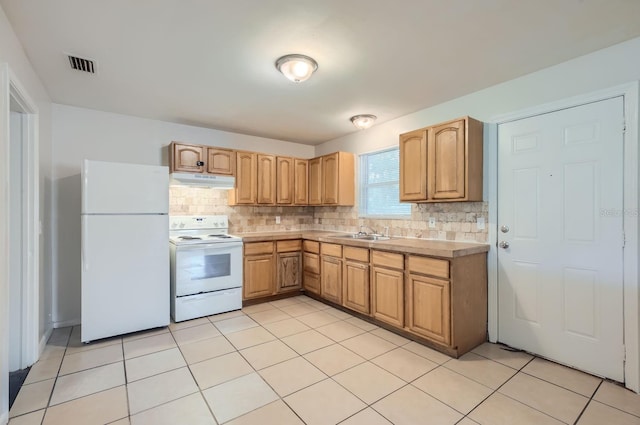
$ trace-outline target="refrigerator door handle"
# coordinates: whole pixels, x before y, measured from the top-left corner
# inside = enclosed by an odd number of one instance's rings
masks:
[[[82,268],[84,272],[87,272],[89,268],[86,252],[87,248],[88,234],[88,226],[86,217],[82,217],[82,229],[81,252],[81,256]]]

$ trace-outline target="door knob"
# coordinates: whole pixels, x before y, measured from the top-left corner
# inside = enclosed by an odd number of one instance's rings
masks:
[[[509,248],[509,243],[506,241],[500,241],[498,245],[500,246],[498,247],[505,249]]]
[[[502,233],[506,233],[509,232],[510,229],[509,226],[505,225],[502,225],[500,228],[500,229]]]

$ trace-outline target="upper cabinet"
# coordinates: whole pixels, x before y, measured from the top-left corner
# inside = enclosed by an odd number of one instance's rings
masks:
[[[226,175],[234,175],[235,173],[236,154],[233,150],[211,147],[207,147],[207,172],[211,174]]]
[[[354,205],[354,195],[355,191],[354,184],[354,154],[343,152],[337,152],[322,157],[322,170],[321,174],[322,186],[322,204],[327,205],[338,205],[349,206]]]
[[[199,145],[194,145],[184,144],[176,142],[172,142],[169,150],[170,154],[170,166],[172,172],[178,172],[201,173],[205,172],[205,156],[206,148]]]
[[[252,152],[236,152],[236,186],[235,190],[231,190],[229,196],[230,204],[255,204],[257,197],[256,174],[257,176],[257,155]]]
[[[182,143],[178,142],[172,142],[169,149],[170,157],[170,168],[172,172],[202,173],[220,175],[235,175],[235,168],[236,156],[235,151],[227,149]]]
[[[276,198],[276,157],[272,155],[257,154],[257,203],[262,204],[275,204]]]
[[[293,204],[295,192],[294,189],[294,159],[290,157],[276,157],[276,203],[280,205],[289,205]]]
[[[296,205],[306,205],[309,203],[308,196],[309,177],[308,176],[309,160],[294,158],[294,190],[293,203]]]
[[[482,201],[483,123],[469,117],[464,117],[459,119],[414,131],[400,135],[399,145],[400,149],[400,200],[406,202],[440,202],[463,201]]]
[[[235,176],[235,188],[229,191],[229,205],[277,205],[281,206],[306,205],[327,205],[350,206],[354,205],[355,190],[354,157],[352,153],[338,152],[310,159],[303,159],[227,149],[209,146],[195,145],[178,142],[172,142],[169,148],[170,171]]]
[[[425,200],[427,197],[427,130],[418,130],[400,135],[399,145],[400,187],[400,201],[416,201]]]
[[[322,205],[322,157],[318,157],[309,160],[308,163],[309,185],[308,186],[308,205]]]

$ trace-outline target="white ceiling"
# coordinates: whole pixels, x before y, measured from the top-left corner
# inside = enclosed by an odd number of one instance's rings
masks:
[[[2,6],[53,101],[58,103],[225,130],[314,145],[356,131],[348,117],[361,113],[376,114],[380,123],[582,55],[640,35],[640,0],[193,0],[0,0]],[[287,53],[303,53],[317,59],[320,68],[308,82],[297,85],[285,79],[274,67],[275,59]],[[71,70],[65,52],[93,59],[99,64],[97,76]]]

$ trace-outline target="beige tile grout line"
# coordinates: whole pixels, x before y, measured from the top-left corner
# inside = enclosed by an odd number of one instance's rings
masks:
[[[589,405],[591,404],[595,395],[604,382],[604,380],[601,380],[601,381],[593,392],[585,405],[574,422],[573,423],[574,425],[577,424]]]
[[[491,392],[491,394],[485,398],[480,402],[470,411],[466,415],[458,411],[459,413],[464,415],[461,420],[467,417],[476,409],[483,403],[492,395],[499,391],[499,389],[512,379],[519,373],[528,374],[522,370],[532,361],[537,357],[535,356],[519,369],[517,369],[515,374],[508,379],[502,384],[497,388]],[[73,332],[74,327],[70,327],[69,333],[66,340],[67,341],[63,355],[60,364],[58,368],[58,373],[55,378],[54,385],[50,394],[49,395],[47,406],[44,408],[45,412],[43,416],[43,422],[46,415],[46,410],[50,407],[49,404],[51,400],[53,392],[55,388],[64,359],[67,355],[68,344],[70,343],[71,336]],[[125,389],[127,392],[127,407],[129,415],[128,418],[131,418],[130,411],[129,401],[128,394],[128,385],[126,371],[126,360],[124,354],[124,338],[120,337],[120,342],[121,348],[123,352],[123,366],[125,374]],[[422,377],[436,369],[445,365],[448,362],[445,362],[428,371],[409,382],[405,381],[401,377],[397,377],[406,382],[406,384],[394,391],[381,398],[387,397],[397,391],[411,384]],[[243,314],[224,320],[234,319],[232,318],[245,316],[250,318],[256,322],[257,326],[261,327],[270,334],[277,340],[284,343],[286,345],[281,339],[275,335],[265,328],[263,324],[256,321],[248,314],[241,311],[243,310],[238,310]],[[341,373],[351,369],[360,365],[366,362],[372,362],[374,359],[384,355],[391,351],[392,351],[398,348],[402,348],[406,344],[402,345],[397,345],[393,343],[395,347],[387,351],[386,351],[371,359],[367,359],[363,362],[346,369],[343,371]],[[250,365],[254,372],[259,375],[259,371],[249,362],[247,360],[242,354],[231,342],[224,333],[220,332],[219,336],[223,336],[227,342],[229,342],[234,349],[236,353],[237,353]],[[193,375],[191,371],[190,366],[184,357],[182,351],[173,334],[174,330],[171,330],[168,326],[167,329],[171,335],[185,362],[187,368],[188,368],[197,386],[197,381]],[[356,337],[367,333],[371,333],[380,327],[376,327],[375,329],[369,330],[361,329],[364,331],[363,333],[350,338],[348,338],[342,341],[336,341],[329,337],[333,342],[333,344],[337,344],[350,351],[347,347],[343,346],[342,343],[343,342]],[[306,315],[305,314],[297,316],[292,316],[287,313],[277,306],[270,304],[272,308],[280,311],[286,314],[291,317],[268,323],[275,323],[282,320],[287,320],[292,319],[299,320],[298,317]],[[603,382],[601,379],[601,382],[593,393],[580,414],[576,420],[579,420],[600,387]],[[203,398],[207,407],[215,419],[215,416],[211,410],[211,408],[204,397],[203,390],[202,391],[198,385],[198,391]],[[519,401],[512,398],[507,395],[504,395],[515,401],[533,409],[545,415],[553,418],[552,416],[547,414],[524,403],[519,402]],[[367,403],[362,400],[366,405],[365,408],[353,414],[355,415],[359,413],[363,410],[370,407],[377,412],[372,406],[376,402],[380,400],[377,400],[371,404]],[[265,380],[265,382],[278,396],[279,401],[280,400],[288,406],[288,405],[283,398],[279,396],[275,390]],[[284,307],[301,303],[304,303],[315,300],[311,299],[309,301],[299,300],[291,304],[286,305],[282,307]],[[457,411],[457,410],[433,396],[427,393],[424,393],[441,402],[452,409]],[[336,323],[347,320],[347,319],[336,317],[336,321],[331,323]],[[210,316],[207,316],[208,322],[212,324],[217,330],[216,322],[211,322]],[[310,353],[300,354],[294,350],[298,356],[306,360],[305,355]],[[315,383],[305,387],[297,390],[292,393],[293,394],[299,391],[301,391],[310,386],[317,384]],[[184,329],[188,329],[197,325],[194,324],[193,326],[188,326],[183,328],[177,329],[175,331],[179,331]],[[338,382],[334,380],[332,376],[325,375],[328,377],[325,379],[330,379],[342,387]],[[557,385],[553,383],[537,377],[533,375],[530,375],[536,378],[549,383],[553,385]],[[480,355],[482,354],[474,353],[491,361],[496,361],[490,358]],[[295,410],[289,406],[289,407],[295,415],[299,417]],[[274,366],[288,360],[282,360],[282,361],[268,367]],[[360,400],[361,399],[347,389],[346,390]],[[239,417],[243,416],[252,412],[256,410],[255,408],[253,411],[247,412]],[[310,352],[313,352],[327,347],[321,347]],[[192,395],[193,394],[191,394],[184,396],[177,399],[176,400]],[[621,411],[621,412],[629,414],[629,413],[617,408],[616,409]],[[324,311],[326,309],[318,309],[317,312]],[[477,382],[471,378],[467,377],[461,374],[460,375]],[[310,327],[312,329],[316,331],[317,327]],[[305,331],[300,331],[291,335],[294,335]],[[387,371],[387,372],[393,374],[391,375],[398,376],[392,373],[394,372]],[[451,371],[457,374],[459,374],[457,371]],[[35,412],[34,411],[25,413],[26,414]],[[167,350],[161,350],[157,352],[166,351]],[[265,406],[259,406],[258,409]],[[253,346],[261,345],[262,344],[257,344]],[[576,393],[571,390],[567,389],[569,391]],[[421,392],[425,392],[424,391],[423,391],[418,388]],[[313,363],[312,365],[317,368]],[[82,398],[81,396],[76,399]],[[147,338],[143,337],[139,339]],[[481,383],[479,384],[487,386]],[[581,395],[583,394],[575,393],[577,394]],[[346,421],[349,418],[345,418]],[[312,313],[306,313],[309,314],[314,314]],[[149,410],[148,408],[144,411]],[[205,339],[210,339],[209,337]],[[152,352],[148,354],[153,354]],[[205,361],[211,359],[206,359]],[[157,405],[153,407],[158,407]],[[498,362],[496,363],[503,364]],[[383,368],[383,370],[387,370]],[[321,371],[323,374],[325,373]],[[224,383],[220,383],[219,385]],[[561,388],[565,388],[558,386]],[[610,406],[614,408],[616,407]],[[350,417],[354,415],[348,416]],[[121,418],[120,420],[125,418]],[[234,418],[233,420],[238,418]],[[214,357],[220,357],[216,356]]]

